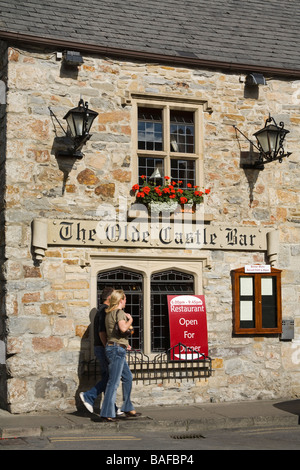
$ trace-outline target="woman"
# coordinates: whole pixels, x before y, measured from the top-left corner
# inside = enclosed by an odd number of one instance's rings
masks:
[[[141,414],[135,411],[130,398],[132,386],[132,375],[126,360],[126,350],[130,348],[127,336],[122,335],[131,327],[133,320],[131,315],[124,312],[123,310],[126,304],[126,296],[122,290],[116,290],[111,294],[109,306],[106,310],[106,316],[105,321],[107,336],[107,341],[105,350],[109,363],[109,377],[101,410],[100,416],[106,421],[116,421],[115,405],[117,390],[122,377],[123,399],[124,401],[121,410],[125,413],[126,417],[136,417]],[[115,327],[117,322],[121,333],[116,332]]]

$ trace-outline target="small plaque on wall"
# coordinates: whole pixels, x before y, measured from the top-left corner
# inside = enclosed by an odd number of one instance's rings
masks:
[[[271,265],[245,265],[245,273],[270,273],[271,271]]]

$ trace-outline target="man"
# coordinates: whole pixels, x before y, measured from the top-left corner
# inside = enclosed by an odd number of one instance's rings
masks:
[[[106,357],[105,350],[107,339],[105,325],[105,311],[109,303],[110,297],[114,289],[110,287],[104,287],[102,294],[102,303],[96,313],[94,320],[94,353],[100,365],[101,379],[96,385],[86,392],[82,392],[78,395],[89,412],[93,413],[94,402],[98,395],[105,391],[108,380],[109,373],[108,370],[108,361]]]

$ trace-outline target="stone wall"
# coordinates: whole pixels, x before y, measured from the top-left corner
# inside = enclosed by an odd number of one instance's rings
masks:
[[[7,135],[5,200],[6,204],[4,269],[6,285],[6,305],[2,307],[2,315],[7,315],[7,407],[14,413],[28,411],[73,408],[79,390],[87,385],[79,381],[80,360],[90,358],[89,324],[92,303],[89,266],[80,262],[83,255],[95,254],[95,249],[52,247],[47,250],[41,264],[34,259],[31,246],[32,222],[35,217],[56,218],[95,218],[100,204],[108,202],[117,206],[119,195],[127,197],[133,183],[132,176],[131,106],[121,104],[129,92],[175,95],[206,100],[213,112],[204,114],[204,160],[205,186],[212,188],[205,210],[214,216],[212,223],[228,222],[237,225],[277,228],[280,233],[280,250],[276,267],[282,269],[283,318],[295,318],[295,341],[283,343],[278,337],[232,337],[232,299],[230,271],[243,265],[268,262],[264,253],[220,251],[207,252],[208,264],[203,274],[208,318],[209,352],[213,360],[213,376],[208,379],[134,386],[133,401],[137,404],[189,403],[212,400],[216,401],[300,396],[300,351],[299,272],[300,250],[299,227],[299,111],[300,93],[299,82],[266,76],[267,85],[260,87],[257,94],[249,93],[237,74],[126,61],[85,55],[83,65],[76,70],[67,69],[52,50],[27,50],[12,46],[8,51]],[[264,124],[269,112],[289,129],[288,150],[294,154],[282,163],[271,163],[263,172],[240,169],[241,152],[249,150],[249,144],[232,128],[234,123],[249,137]],[[75,162],[54,157],[63,133],[49,112],[49,106],[61,121],[68,109],[76,106],[81,95],[99,115],[92,128],[92,137],[84,149],[85,157]]]
[[[6,331],[5,318],[5,276],[3,263],[5,255],[5,247],[4,196],[4,192],[2,189],[0,192],[0,257],[1,261],[0,280],[0,406],[4,406],[6,402],[6,397],[7,393],[6,388],[5,348]],[[1,187],[5,188],[5,157],[6,135],[6,92],[7,70],[7,56],[5,44],[0,41],[0,175]]]

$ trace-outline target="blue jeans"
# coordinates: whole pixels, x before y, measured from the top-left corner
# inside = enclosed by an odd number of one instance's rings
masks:
[[[105,348],[101,346],[94,346],[94,353],[100,365],[101,379],[94,387],[84,393],[85,398],[93,404],[98,395],[105,391],[107,384],[109,371],[108,366],[108,362],[105,351]]]
[[[124,412],[128,412],[134,409],[130,398],[132,386],[132,374],[126,360],[126,350],[115,344],[113,345],[107,345],[105,349],[109,364],[109,377],[105,393],[104,401],[103,401],[100,415],[103,417],[109,417],[113,418],[116,416],[115,411],[115,404],[118,386],[122,377],[123,401],[123,405],[121,409]]]

